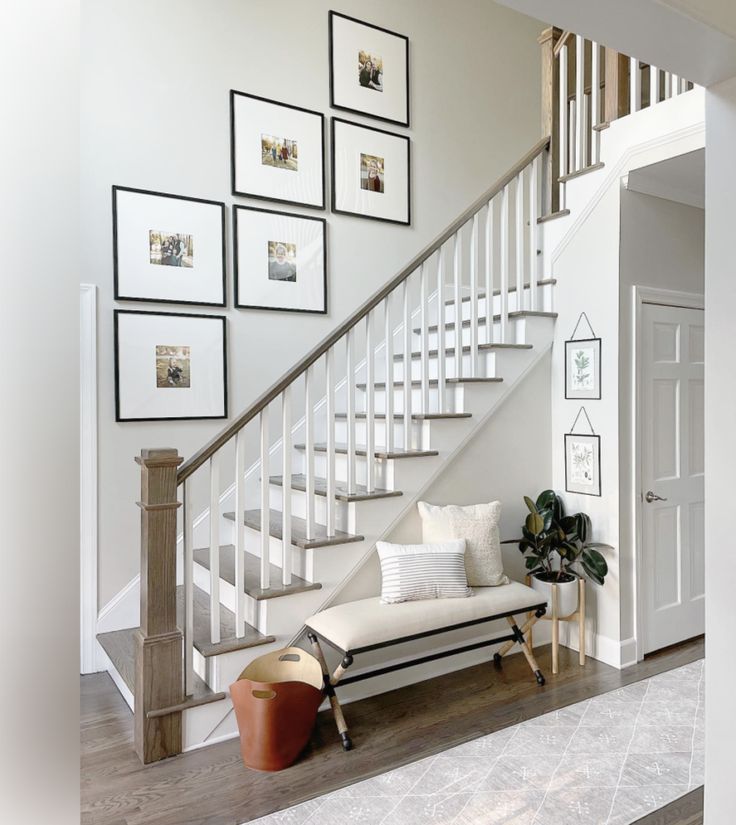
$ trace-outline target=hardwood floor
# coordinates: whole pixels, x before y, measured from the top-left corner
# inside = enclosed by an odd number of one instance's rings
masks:
[[[443,750],[474,738],[690,662],[705,655],[702,639],[660,653],[622,672],[591,659],[583,669],[577,663],[577,653],[561,648],[559,674],[552,677],[549,645],[535,651],[548,683],[542,690],[537,687],[521,654],[505,658],[503,669],[480,665],[347,705],[345,711],[356,750],[344,754],[330,713],[320,714],[309,746],[298,763],[281,773],[263,774],[243,768],[236,739],[147,766],[139,763],[132,746],[132,715],[106,673],[82,677],[82,824],[92,825],[236,825]],[[698,825],[698,802],[702,811],[702,798],[695,792],[669,806],[671,818],[662,818],[664,810],[641,821],[644,825]]]
[[[702,787],[691,792],[663,808],[646,816],[638,821],[635,825],[704,825],[703,812],[704,808],[703,793]]]

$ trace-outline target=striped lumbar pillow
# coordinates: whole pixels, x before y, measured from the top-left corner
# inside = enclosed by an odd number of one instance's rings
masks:
[[[382,587],[381,602],[386,604],[427,599],[468,597],[474,595],[468,586],[465,567],[465,539],[459,539],[435,544],[401,545],[382,542],[377,543],[382,573]]]

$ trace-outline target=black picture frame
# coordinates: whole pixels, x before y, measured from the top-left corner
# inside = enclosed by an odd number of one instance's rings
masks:
[[[410,86],[409,37],[388,29],[331,9],[328,13],[328,39],[330,107],[336,109],[372,118],[384,122],[406,127],[410,126]],[[385,34],[405,41],[406,77],[406,111],[404,120],[398,120],[378,115],[359,109],[340,104],[335,102],[334,61],[334,32],[333,21],[335,17],[339,17],[359,25],[379,31]]]
[[[564,438],[565,478],[565,490],[569,493],[579,495],[586,495],[596,497],[602,497],[601,458],[601,439],[600,435],[588,433],[565,433]],[[597,492],[585,492],[578,490],[571,490],[569,486],[568,447],[568,438],[585,438],[594,440],[596,444],[596,457],[598,473],[598,479]]]
[[[234,196],[251,198],[313,209],[322,211],[326,209],[325,193],[326,183],[326,172],[325,115],[320,112],[280,101],[237,90],[230,89],[230,161],[231,191]],[[320,119],[320,128],[321,146],[320,157],[322,165],[321,183],[321,203],[317,204],[275,197],[238,190],[236,186],[236,149],[235,104],[236,97],[243,97],[315,116]]]
[[[291,312],[306,314],[326,315],[328,311],[328,281],[327,258],[327,221],[324,217],[309,215],[305,215],[237,204],[233,204],[232,211],[233,221],[233,262],[234,284],[234,308],[242,309],[268,311]],[[323,265],[323,309],[319,310],[286,307],[250,305],[240,303],[239,286],[238,241],[238,212],[255,212],[283,216],[300,220],[316,221],[322,223]]]
[[[227,318],[223,315],[169,312],[161,312],[142,310],[114,309],[113,314],[114,366],[115,418],[116,423],[125,423],[159,421],[219,420],[228,418],[228,370],[227,347]],[[138,315],[176,317],[183,317],[189,319],[219,320],[222,324],[223,390],[223,414],[210,416],[193,416],[139,417],[121,418],[120,413],[119,330],[119,319],[120,315]]]
[[[331,150],[330,157],[331,183],[331,204],[332,212],[336,214],[343,214],[366,219],[407,226],[411,225],[412,210],[411,197],[412,176],[411,163],[411,137],[377,127],[351,121],[333,116],[330,123]],[[340,123],[360,129],[384,134],[405,141],[407,154],[407,220],[401,220],[373,215],[337,208],[336,203],[336,169],[335,156],[336,152],[335,135],[335,123]]]
[[[601,400],[602,396],[602,339],[598,337],[592,337],[590,338],[570,339],[565,341],[564,353],[565,365],[564,375],[565,389],[565,400]],[[592,344],[597,345],[597,357],[598,361],[597,372],[597,393],[589,394],[572,394],[569,385],[569,349],[580,344]]]
[[[226,226],[226,206],[224,202],[196,197],[156,191],[118,185],[111,185],[112,199],[113,268],[113,297],[115,301],[126,301],[140,303],[150,303],[174,305],[223,307],[227,307],[227,249]],[[221,212],[221,266],[222,300],[215,302],[193,301],[170,298],[144,297],[122,294],[120,284],[118,216],[118,208],[117,197],[118,192],[127,192],[135,194],[172,199],[208,205],[220,208]]]

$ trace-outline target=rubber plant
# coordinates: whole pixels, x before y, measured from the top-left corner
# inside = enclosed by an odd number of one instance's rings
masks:
[[[591,521],[586,513],[565,514],[563,502],[553,490],[544,490],[535,501],[525,495],[524,499],[529,511],[522,529],[522,538],[508,541],[503,543],[518,543],[519,549],[524,556],[527,571],[541,580],[549,582],[561,582],[585,576],[600,585],[604,584],[608,569],[606,561],[598,549],[609,547],[604,544],[587,541],[591,531]]]

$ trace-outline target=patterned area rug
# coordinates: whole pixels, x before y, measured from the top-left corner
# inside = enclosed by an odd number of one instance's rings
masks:
[[[628,825],[703,784],[704,710],[704,676],[703,659],[690,664],[471,741],[438,754],[254,821],[260,825],[444,825]]]

